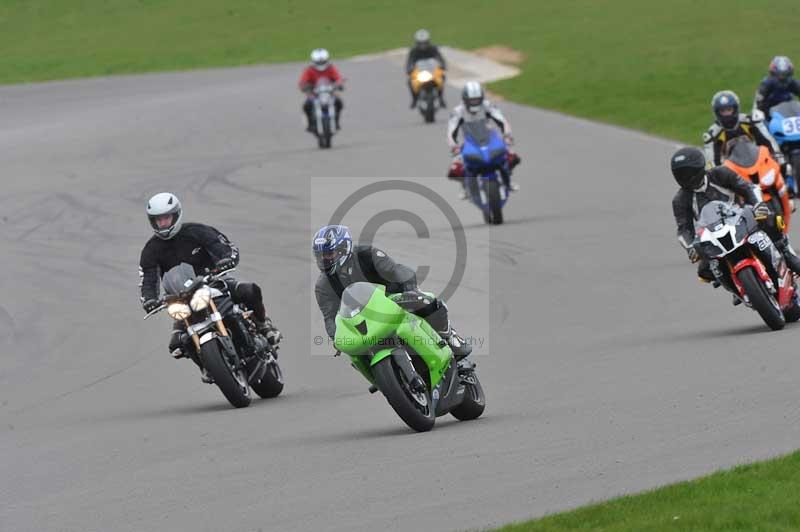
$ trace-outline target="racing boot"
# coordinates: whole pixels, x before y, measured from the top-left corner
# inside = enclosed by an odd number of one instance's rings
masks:
[[[505,186],[511,191],[519,191],[520,189],[519,185],[511,181],[511,177],[510,173],[506,174],[503,174],[502,176]]]
[[[796,274],[800,274],[800,258],[796,254],[788,240],[788,236],[783,235],[781,239],[775,241],[774,243],[779,252],[783,255],[789,269]]]
[[[263,321],[253,318],[256,325],[257,333],[263,335],[272,346],[278,345],[282,338],[282,333],[273,325],[272,320],[268,317]]]
[[[449,323],[446,331],[438,331],[438,333],[447,343],[452,349],[454,357],[457,361],[463,359],[472,353],[472,347],[466,343],[462,337],[455,331]]]
[[[439,92],[438,98],[438,102],[441,108],[446,109],[447,107],[446,100],[445,102],[443,92]]]

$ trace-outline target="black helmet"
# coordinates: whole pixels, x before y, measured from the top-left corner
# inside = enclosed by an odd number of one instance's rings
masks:
[[[671,171],[677,183],[683,188],[688,190],[692,190],[700,188],[704,179],[706,162],[704,154],[700,149],[692,147],[686,147],[680,149],[674,153],[671,159]]]
[[[736,128],[739,123],[739,108],[740,104],[738,96],[733,92],[729,90],[718,91],[713,97],[711,104],[713,113],[718,124],[724,128],[730,130]]]

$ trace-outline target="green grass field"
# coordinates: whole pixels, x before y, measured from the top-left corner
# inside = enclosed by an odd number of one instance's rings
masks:
[[[753,92],[771,57],[779,52],[800,59],[795,30],[800,24],[800,10],[792,0],[669,0],[665,2],[643,2],[635,0],[543,0],[457,1],[253,0],[0,0],[0,82],[10,83],[87,76],[298,60],[304,60],[312,47],[326,46],[338,57],[408,45],[414,30],[423,25],[432,30],[436,41],[468,49],[495,44],[505,44],[526,53],[523,76],[497,84],[493,89],[513,100],[634,128],[695,143],[710,121],[709,102],[712,93],[724,87],[738,91],[749,109]]]
[[[738,92],[749,110],[754,91],[772,56],[781,53],[800,61],[796,28],[800,28],[800,9],[792,0],[669,0],[661,3],[636,0],[498,0],[421,1],[291,0],[0,0],[0,84],[90,76],[305,60],[311,47],[329,47],[335,58],[407,45],[417,27],[429,27],[437,42],[468,49],[501,43],[525,53],[522,76],[496,84],[492,89],[512,100],[639,129],[696,144],[710,121],[709,101],[714,92],[727,87]],[[504,529],[508,531],[607,530],[800,530],[800,454],[779,460],[720,473],[708,478]]]
[[[639,495],[629,496],[528,522],[500,528],[497,532],[552,532],[601,530],[605,532],[648,532],[761,531],[786,532],[800,530],[800,452],[767,462],[743,466],[707,477],[666,487]]]

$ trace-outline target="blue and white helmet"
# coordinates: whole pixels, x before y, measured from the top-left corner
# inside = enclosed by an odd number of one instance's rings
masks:
[[[353,251],[353,242],[348,227],[341,225],[328,225],[321,228],[315,235],[312,248],[318,268],[324,273],[328,275],[333,275],[343,266],[352,255]]]

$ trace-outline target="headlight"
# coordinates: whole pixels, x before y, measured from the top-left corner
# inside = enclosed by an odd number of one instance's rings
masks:
[[[189,306],[184,303],[179,303],[171,303],[167,308],[168,315],[172,318],[176,320],[183,320],[188,318],[191,314],[191,310]]]
[[[699,250],[700,254],[706,258],[712,258],[717,257],[722,255],[726,252],[712,242],[707,241],[705,242],[701,242],[699,246]]]
[[[199,311],[205,309],[209,304],[211,300],[211,289],[207,286],[203,286],[194,292],[190,302],[190,306],[193,311]]]
[[[433,76],[430,72],[426,71],[421,71],[416,74],[417,81],[421,83],[425,83],[432,80]]]

